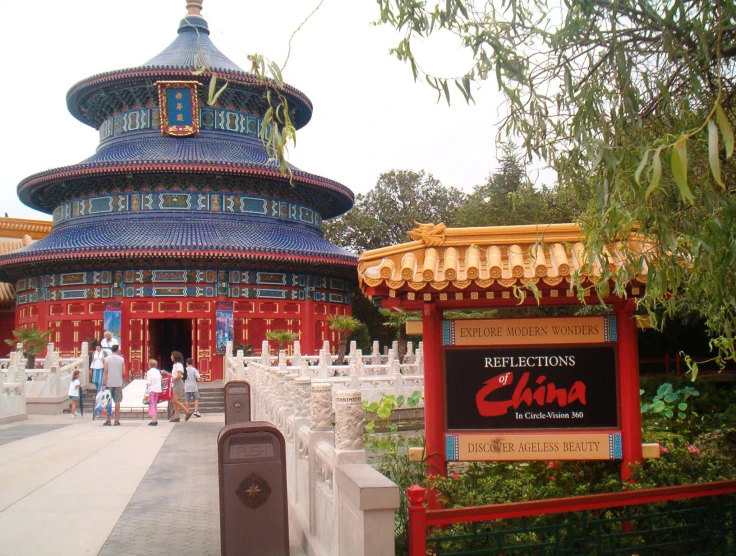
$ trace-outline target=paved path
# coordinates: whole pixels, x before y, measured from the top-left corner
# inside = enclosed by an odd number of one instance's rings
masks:
[[[161,420],[158,427],[147,427],[147,421],[124,421],[121,427],[104,427],[89,416],[73,420],[68,416],[30,416],[29,420],[0,426],[0,439],[10,439],[0,446],[0,555],[16,556],[117,555],[219,555],[219,512],[216,437],[223,424],[222,414],[204,414],[203,418],[175,425]],[[291,554],[302,554],[297,548]]]

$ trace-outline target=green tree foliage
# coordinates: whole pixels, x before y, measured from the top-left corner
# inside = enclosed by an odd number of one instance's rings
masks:
[[[388,327],[396,329],[398,341],[398,359],[402,363],[407,351],[407,341],[406,323],[409,321],[421,321],[421,314],[417,312],[397,311],[393,311],[383,308],[378,311],[386,320],[383,324]]]
[[[45,349],[47,345],[51,331],[43,332],[35,326],[30,327],[22,327],[12,330],[13,338],[5,340],[8,345],[15,347],[17,343],[22,343],[24,355],[27,357],[26,367],[30,369],[35,368],[35,357]]]
[[[683,0],[516,0],[479,4],[464,0],[437,3],[379,0],[380,22],[400,29],[402,38],[393,53],[409,64],[416,79],[421,78],[449,101],[452,92],[459,90],[466,101],[471,101],[473,82],[494,79],[507,102],[500,135],[520,140],[527,155],[538,155],[557,171],[560,184],[569,192],[582,192],[591,199],[581,220],[591,252],[603,256],[603,246],[638,231],[653,240],[652,249],[641,255],[627,249],[623,269],[605,277],[615,279],[617,293],[646,266],[648,271],[647,295],[642,303],[653,313],[660,306],[666,318],[690,310],[702,315],[711,331],[718,358],[736,360],[736,175],[733,126],[736,105],[736,5],[733,1]],[[412,41],[425,38],[440,30],[456,34],[473,57],[473,66],[455,79],[427,75],[412,53]]]
[[[267,332],[266,337],[268,340],[277,341],[280,351],[284,346],[287,343],[293,342],[298,339],[299,333],[287,330],[274,330]]]
[[[578,218],[582,208],[577,198],[547,187],[535,187],[528,178],[522,155],[510,144],[504,146],[499,170],[490,176],[485,184],[476,186],[473,192],[456,212],[451,224],[456,227],[492,226],[530,224],[542,224],[572,222]]]
[[[426,223],[449,222],[457,209],[465,199],[465,194],[457,188],[444,186],[430,174],[426,175],[424,171],[394,170],[379,175],[376,186],[366,194],[358,194],[353,208],[350,212],[324,225],[325,235],[333,243],[355,252],[360,252],[393,244],[409,241],[406,232],[415,228],[415,221]]]
[[[354,317],[345,315],[330,315],[328,318],[328,326],[333,330],[338,331],[338,358],[336,362],[339,365],[343,364],[346,351],[348,334],[358,329],[361,325],[360,321]]]

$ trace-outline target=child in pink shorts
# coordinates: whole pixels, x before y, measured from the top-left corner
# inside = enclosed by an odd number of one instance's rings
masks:
[[[161,377],[161,373],[157,366],[157,359],[149,359],[149,369],[146,376],[149,394],[149,415],[151,418],[151,422],[148,426],[157,426],[157,405],[162,392]]]

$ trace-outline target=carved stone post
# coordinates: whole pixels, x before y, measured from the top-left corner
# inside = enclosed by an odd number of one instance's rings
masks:
[[[296,339],[293,343],[293,360],[292,365],[296,367],[301,367],[302,362],[301,355],[300,341]]]
[[[228,341],[226,344],[226,351],[225,356],[230,358],[233,354],[233,349],[234,349],[232,341]]]
[[[310,393],[310,408],[309,412],[310,424],[311,431],[330,431],[332,426],[332,386],[328,384],[316,384],[312,383]]]
[[[237,352],[235,366],[236,364],[235,376],[236,380],[240,380],[247,379],[246,371],[244,361],[244,354],[243,350],[238,350]]]
[[[296,414],[295,415],[297,419],[305,419],[309,417],[310,401],[310,395],[311,379],[304,376],[300,376],[294,380],[294,393]]]
[[[372,345],[372,349],[371,356],[373,360],[372,363],[374,365],[379,365],[380,363],[380,351],[379,342],[377,341],[373,341]]]
[[[336,399],[335,446],[339,450],[360,450],[363,446],[363,410],[361,402],[361,393],[356,390],[342,390],[337,394]]]
[[[262,364],[267,367],[271,366],[270,365],[270,352],[269,343],[267,340],[263,340],[262,345]]]

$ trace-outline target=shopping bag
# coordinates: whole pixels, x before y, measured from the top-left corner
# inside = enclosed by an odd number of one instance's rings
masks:
[[[112,398],[111,394],[109,390],[101,390],[97,395],[95,399],[94,414],[95,417],[103,417],[107,418],[111,415],[112,409]]]
[[[170,401],[173,397],[173,391],[171,377],[162,377],[161,382],[161,393],[159,397],[159,402]]]

